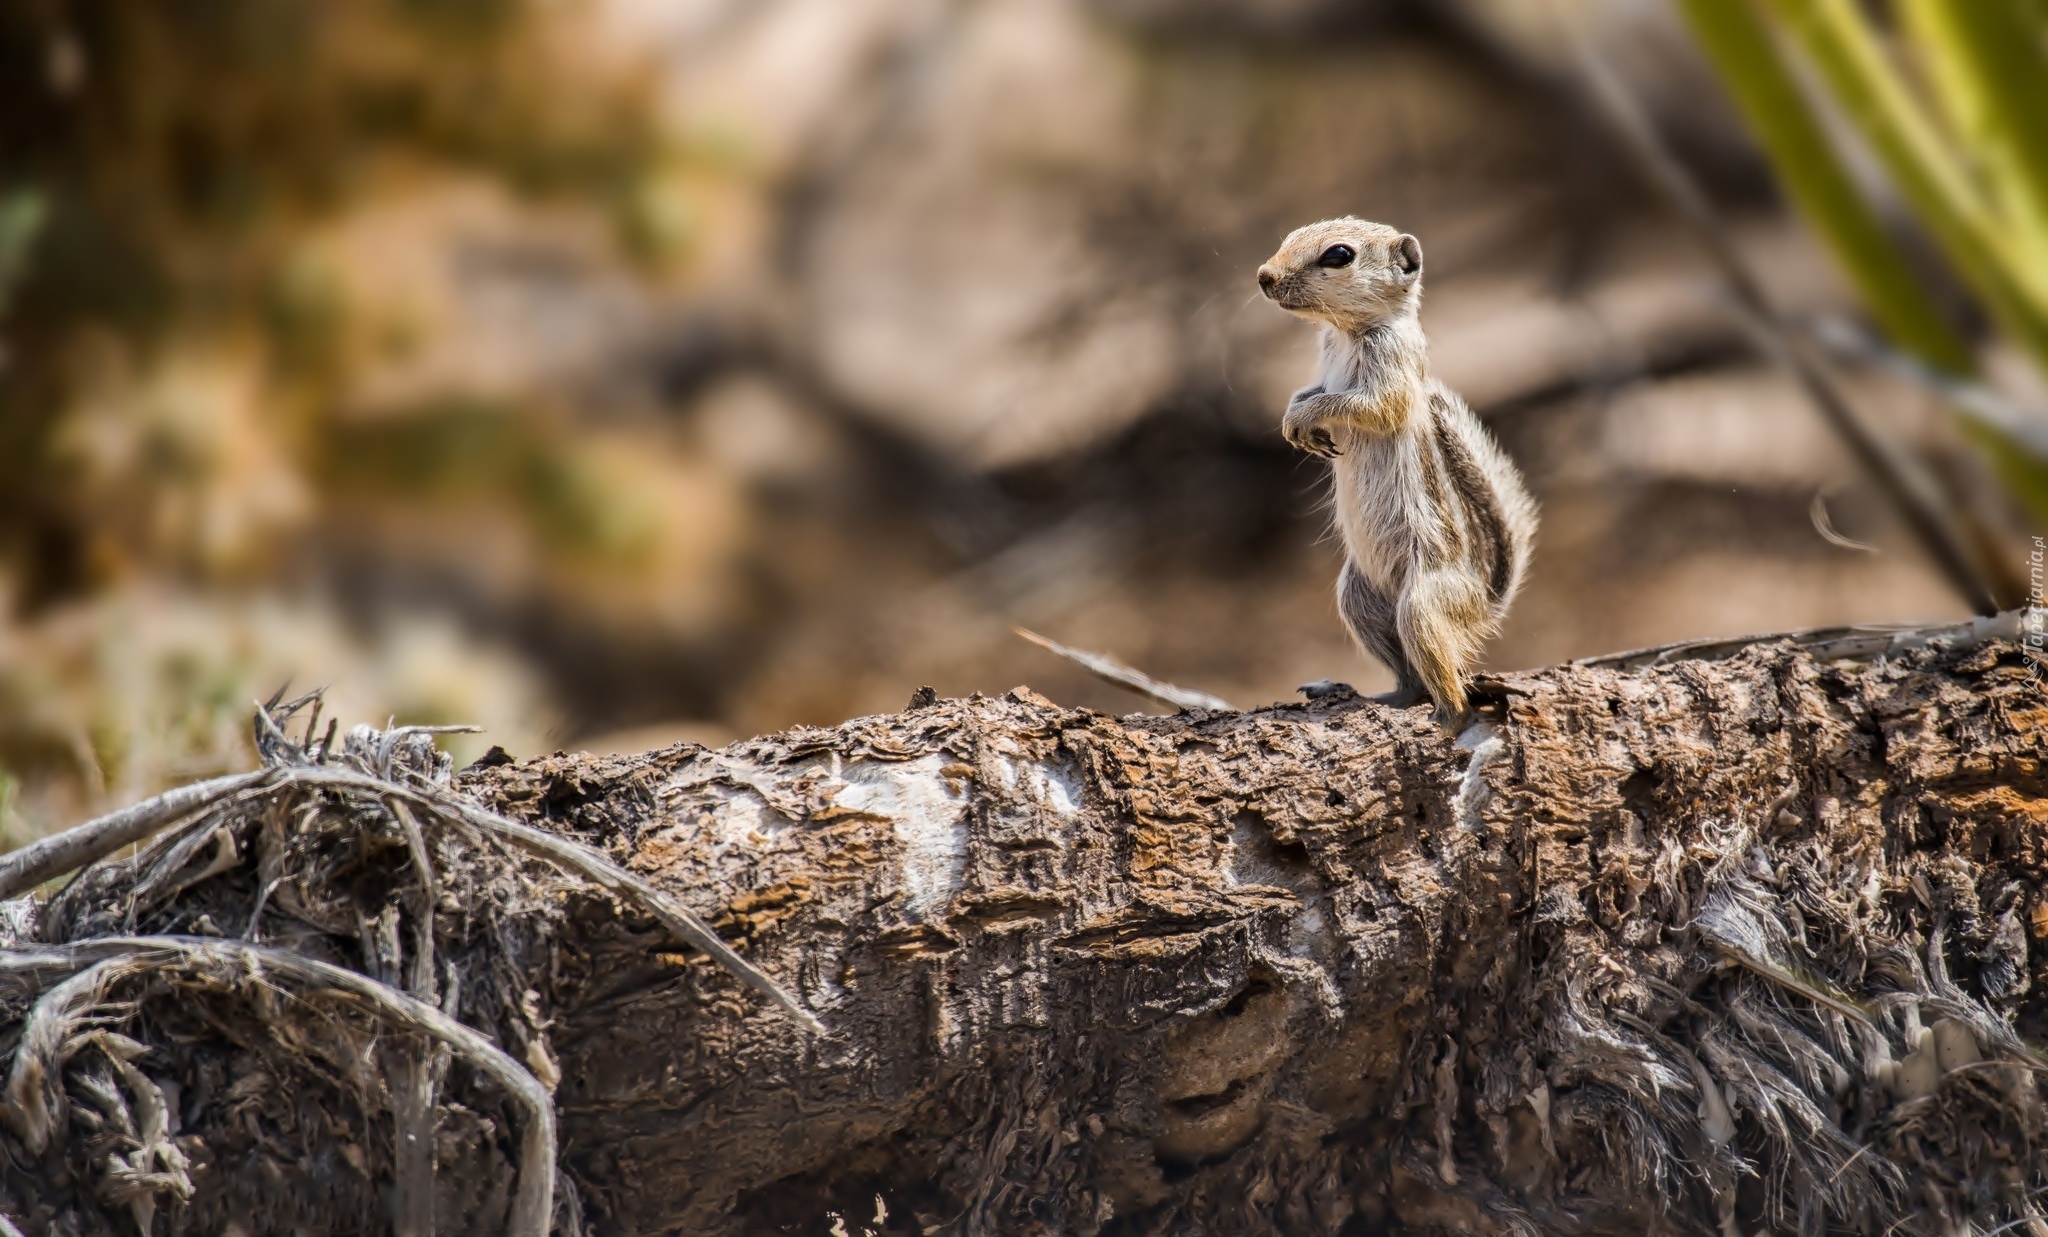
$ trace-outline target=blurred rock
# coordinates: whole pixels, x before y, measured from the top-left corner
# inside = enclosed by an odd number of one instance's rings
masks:
[[[1078,449],[1115,433],[1171,397],[1229,389],[1250,374],[1262,403],[1282,392],[1264,362],[1291,326],[1256,298],[1249,274],[1292,225],[1346,211],[1396,221],[1426,237],[1434,279],[1507,251],[1552,251],[1562,242],[1553,186],[1533,176],[1532,152],[1555,139],[1556,108],[1460,59],[1438,39],[1413,32],[1360,46],[1301,52],[1200,44],[1141,49],[1060,0],[996,0],[961,17],[941,64],[904,91],[899,113],[806,209],[817,231],[801,248],[795,340],[814,349],[824,379],[902,430],[975,467],[995,467]]]
[[[589,205],[547,205],[520,201],[482,178],[449,178],[388,193],[309,235],[297,249],[295,276],[335,302],[346,334],[328,345],[352,357],[351,383],[335,395],[353,415],[395,410],[456,394],[471,400],[515,400],[550,390],[611,361],[657,319],[657,290],[620,260],[610,220]]]

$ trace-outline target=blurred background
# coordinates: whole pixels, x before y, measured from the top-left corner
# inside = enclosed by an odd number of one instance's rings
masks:
[[[1581,49],[1606,62],[1713,202],[1729,239],[1792,322],[1840,318],[1897,354],[1830,362],[1858,410],[1932,479],[2006,606],[2023,599],[2039,497],[2048,206],[2045,5],[1785,0],[201,0],[179,5],[7,0],[0,17],[0,835],[6,846],[171,783],[246,765],[249,703],[280,685],[323,686],[345,720],[480,723],[457,756],[712,742],[901,707],[921,684],[950,696],[1028,683],[1060,702],[1126,712],[1146,706],[1011,635],[1019,624],[1249,707],[1326,676],[1381,690],[1390,677],[1348,646],[1334,607],[1323,466],[1285,448],[1278,413],[1311,371],[1312,329],[1258,300],[1251,273],[1295,224],[1351,212],[1417,233],[1429,255],[1425,319],[1440,374],[1469,398],[1528,476],[1545,520],[1532,580],[1490,656],[1507,669],[1677,639],[1859,621],[1960,619],[1972,609],[1848,449],[1744,328],[1700,239],[1661,199],[1586,89]]]

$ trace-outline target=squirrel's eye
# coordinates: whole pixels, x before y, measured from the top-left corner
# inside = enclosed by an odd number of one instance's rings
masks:
[[[1350,265],[1356,256],[1353,248],[1347,245],[1339,244],[1327,248],[1319,257],[1317,263],[1320,267],[1335,269]]]

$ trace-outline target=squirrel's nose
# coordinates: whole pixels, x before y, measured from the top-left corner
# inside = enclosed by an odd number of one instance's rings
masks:
[[[1258,282],[1263,293],[1270,298],[1278,281],[1278,276],[1270,267],[1262,266],[1258,272]]]

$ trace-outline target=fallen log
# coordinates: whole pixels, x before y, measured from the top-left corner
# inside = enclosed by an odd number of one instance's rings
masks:
[[[1950,629],[1844,631],[1664,649],[1484,680],[1482,719],[1453,739],[1428,719],[1337,692],[1307,705],[1119,718],[1056,706],[1023,688],[704,750],[687,744],[635,757],[492,758],[452,775],[422,737],[359,732],[340,750],[264,721],[270,772],[196,808],[184,799],[140,851],[99,858],[59,894],[9,904],[14,939],[0,958],[0,1059],[8,1062],[0,1210],[26,1231],[584,1233],[1952,1233],[2048,1229],[2048,1111],[2042,1101],[2048,824],[2044,670],[2012,614]],[[574,861],[490,822],[551,836]]]

